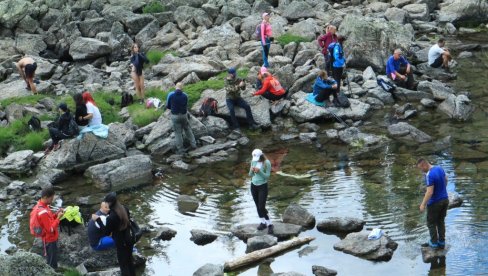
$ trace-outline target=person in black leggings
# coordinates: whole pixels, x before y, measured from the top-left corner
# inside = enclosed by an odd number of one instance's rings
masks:
[[[261,221],[257,229],[262,230],[268,228],[268,234],[274,234],[274,228],[272,223],[268,215],[268,211],[266,209],[266,203],[268,192],[268,180],[270,176],[271,170],[271,162],[264,156],[263,152],[259,149],[255,149],[252,153],[252,159],[250,168],[249,172],[249,176],[251,176],[251,193],[257,209],[258,215]]]
[[[100,217],[95,214],[92,214],[92,219],[97,221],[102,230],[105,231],[105,235],[107,236],[111,234],[116,246],[117,253],[117,257],[122,276],[135,276],[135,268],[132,255],[134,245],[127,238],[130,225],[130,214],[128,209],[117,201],[115,191],[105,195],[104,202],[108,203],[110,210],[109,215],[106,220],[106,225],[104,225]]]

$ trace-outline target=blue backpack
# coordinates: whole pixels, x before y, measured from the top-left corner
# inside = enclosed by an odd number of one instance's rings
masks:
[[[388,80],[386,80],[383,78],[377,78],[377,84],[385,91],[391,93],[396,90],[396,85]]]
[[[335,60],[334,55],[334,51],[335,47],[339,45],[339,43],[338,42],[334,42],[330,44],[329,44],[328,48],[327,46],[328,54],[330,59],[331,65]],[[339,51],[339,55],[342,59],[343,53],[342,48],[340,52]]]

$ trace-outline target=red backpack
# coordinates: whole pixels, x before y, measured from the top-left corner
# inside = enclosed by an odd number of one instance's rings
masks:
[[[45,231],[44,230],[41,226],[38,218],[42,211],[43,212],[47,212],[49,211],[42,206],[39,206],[39,202],[33,208],[30,214],[30,224],[29,222],[30,230],[31,234],[35,237],[41,237],[41,238],[45,235]]]

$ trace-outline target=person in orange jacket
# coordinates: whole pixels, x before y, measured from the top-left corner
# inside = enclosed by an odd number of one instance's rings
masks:
[[[257,96],[260,95],[267,99],[271,101],[276,101],[281,99],[285,97],[286,96],[286,92],[277,79],[268,72],[264,72],[263,75],[264,79],[262,87],[257,91],[253,93],[253,96]]]
[[[52,187],[47,187],[42,190],[41,194],[41,198],[37,203],[39,210],[37,214],[39,223],[42,229],[44,234],[41,238],[43,242],[44,246],[44,254],[46,258],[48,265],[55,269],[58,267],[57,261],[58,261],[57,255],[58,251],[57,246],[57,242],[59,235],[58,227],[60,222],[60,219],[63,215],[64,211],[61,209],[55,213],[52,212],[49,206],[54,201],[55,192]]]

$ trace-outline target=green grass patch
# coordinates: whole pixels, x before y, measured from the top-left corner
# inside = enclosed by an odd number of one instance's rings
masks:
[[[63,272],[63,276],[82,276],[82,274],[75,268],[66,268]]]
[[[5,99],[1,101],[0,100],[0,105],[5,107],[13,103],[15,103],[21,105],[34,105],[40,100],[47,97],[46,95],[42,95],[36,94],[38,95],[32,95],[21,97],[17,97]]]
[[[109,92],[105,92],[101,91],[103,92],[91,93],[95,101],[97,106],[101,112],[103,124],[107,125],[114,122],[120,122],[122,121],[118,113],[120,109],[121,94],[117,93]],[[112,105],[108,102],[113,101],[114,104]]]
[[[31,116],[27,116],[21,120],[17,120],[8,126],[1,129],[0,134],[0,155],[5,154],[10,147],[10,146],[14,146],[14,150],[22,150],[29,149],[34,151],[38,151],[43,149],[43,142],[50,138],[47,129],[39,132],[35,132],[30,129],[27,123]]]
[[[159,1],[152,1],[143,8],[143,13],[145,14],[160,13],[165,11],[166,9],[164,5]]]
[[[43,142],[49,139],[49,134],[48,130],[44,129],[42,131],[38,132],[31,132],[22,137],[21,143],[20,143],[19,147],[26,148],[34,151],[34,152],[38,151],[43,150]]]
[[[139,127],[143,127],[151,123],[156,121],[160,117],[163,112],[162,108],[157,109],[155,108],[146,108],[145,105],[135,104],[128,106],[128,108],[129,112],[132,118],[133,123]]]
[[[146,53],[146,56],[150,62],[150,65],[154,65],[159,63],[160,60],[164,57],[169,54],[174,56],[178,56],[177,52],[168,50],[166,51],[151,50]]]
[[[310,42],[311,40],[304,37],[299,36],[290,34],[288,33],[286,33],[276,38],[276,41],[282,46],[284,46],[292,42],[300,43],[303,42]]]

